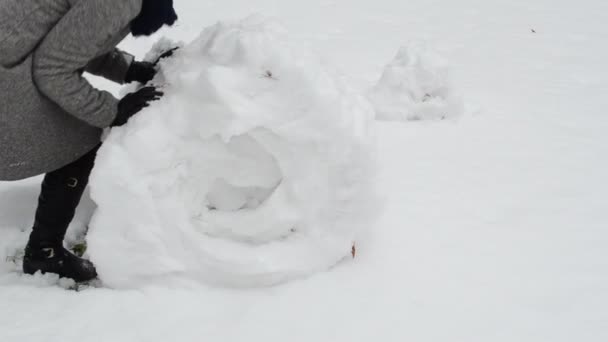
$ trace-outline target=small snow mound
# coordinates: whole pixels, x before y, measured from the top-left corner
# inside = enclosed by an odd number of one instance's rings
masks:
[[[255,16],[236,23],[220,23],[204,30],[200,37],[160,63],[161,71],[153,83],[163,85],[165,96],[134,118],[124,127],[112,130],[100,151],[91,180],[92,197],[99,207],[92,221],[88,239],[89,253],[106,285],[116,288],[136,288],[148,285],[185,285],[197,283],[242,287],[271,285],[327,269],[349,256],[358,233],[369,225],[374,215],[374,158],[373,109],[367,100],[352,91],[329,73],[318,57],[290,40],[282,26],[267,18]],[[159,56],[156,50],[149,57]]]
[[[449,69],[447,63],[439,54],[424,43],[417,42],[401,48],[394,60],[387,65],[377,85],[369,91],[368,97],[375,107],[378,120],[441,120],[460,116],[464,110],[464,106],[460,97],[453,91],[449,78]]]

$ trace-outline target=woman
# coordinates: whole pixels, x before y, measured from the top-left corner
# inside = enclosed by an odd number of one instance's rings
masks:
[[[154,63],[134,62],[132,56],[116,49],[116,45],[130,33],[136,36],[151,35],[164,25],[173,25],[177,18],[171,0],[5,0],[0,5],[0,180],[17,180],[45,173],[33,228],[25,253],[23,268],[25,273],[53,273],[82,282],[97,277],[93,264],[72,254],[62,246],[65,233],[88,182],[103,129],[123,125],[132,116],[163,95],[151,86],[118,100],[109,93],[93,88],[82,75],[85,71],[120,83],[136,81],[145,84],[155,76]]]

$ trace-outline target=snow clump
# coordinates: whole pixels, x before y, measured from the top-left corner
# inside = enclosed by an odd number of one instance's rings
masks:
[[[281,25],[260,15],[233,23],[219,23],[204,30],[199,38],[176,51],[173,57],[161,60],[159,74],[151,83],[162,85],[165,96],[129,121],[126,126],[112,130],[101,148],[91,180],[92,198],[99,206],[92,220],[88,240],[88,252],[104,284],[114,288],[138,288],[150,285],[172,285],[206,284],[235,287],[268,286],[328,269],[350,256],[352,247],[362,229],[368,228],[374,215],[375,142],[373,129],[374,109],[366,99],[352,91],[329,72],[317,56],[290,39]]]
[[[464,110],[463,102],[460,96],[455,93],[450,82],[448,64],[438,53],[424,43],[417,42],[401,48],[393,61],[387,65],[378,83],[368,92],[368,97],[374,106],[379,120],[403,121],[432,120],[441,120],[461,116]]]

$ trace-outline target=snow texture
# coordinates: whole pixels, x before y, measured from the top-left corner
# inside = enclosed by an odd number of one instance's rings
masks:
[[[369,99],[374,104],[378,120],[407,120],[411,121],[424,120],[439,120],[458,117],[463,113],[464,107],[462,100],[455,92],[449,78],[449,70],[448,63],[433,49],[423,42],[415,42],[401,48],[393,61],[387,65],[377,85],[370,90],[368,94]]]
[[[318,57],[290,39],[281,25],[262,16],[253,16],[239,22],[222,22],[204,30],[200,37],[161,62],[160,74],[152,83],[162,84],[165,96],[121,128],[113,130],[102,146],[91,181],[92,197],[98,206],[88,236],[89,253],[105,285],[115,288],[139,288],[147,285],[206,283],[216,285],[242,287],[270,285],[328,269],[349,256],[360,231],[370,225],[375,199],[373,188],[375,143],[372,124],[374,112],[367,100],[349,89],[328,71]],[[167,42],[161,42],[162,47],[172,46]]]
[[[194,289],[163,285],[134,290],[78,287],[79,292],[63,290],[74,285],[50,275],[23,275],[19,260],[32,225],[41,178],[0,183],[0,342],[202,342],[343,342],[453,342],[608,342],[608,180],[608,95],[608,24],[608,2],[599,0],[565,1],[462,0],[458,1],[398,0],[249,0],[175,0],[180,23],[149,38],[127,38],[119,47],[142,59],[160,37],[188,43],[200,35],[202,28],[225,18],[242,18],[256,11],[276,16],[286,25],[294,41],[303,42],[340,70],[343,79],[360,93],[367,93],[400,46],[410,47],[409,41],[427,41],[449,61],[454,88],[465,96],[467,112],[458,120],[405,122],[375,121],[378,143],[378,191],[387,202],[378,220],[357,241],[357,258],[320,273],[273,287],[234,289],[197,284]],[[67,245],[80,242],[95,206],[86,194],[70,229]],[[86,75],[95,85],[119,95],[123,87]],[[120,266],[138,254],[109,246]],[[129,237],[131,229],[123,229],[108,238]],[[479,110],[470,116],[471,101]],[[142,219],[158,214],[147,211]]]

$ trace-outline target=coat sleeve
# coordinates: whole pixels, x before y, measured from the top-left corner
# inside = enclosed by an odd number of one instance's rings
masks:
[[[117,83],[124,84],[127,72],[131,64],[134,60],[134,56],[118,49],[115,49],[111,52],[96,58],[87,64],[85,71],[91,74],[102,77]]]
[[[47,35],[36,50],[33,56],[33,75],[34,81],[39,91],[68,113],[84,121],[93,126],[104,128],[109,127],[117,115],[118,100],[107,92],[98,90],[91,86],[81,73],[93,59],[99,56],[100,51],[117,35],[128,26],[130,21],[136,16],[141,8],[141,0],[81,0],[76,3]]]

